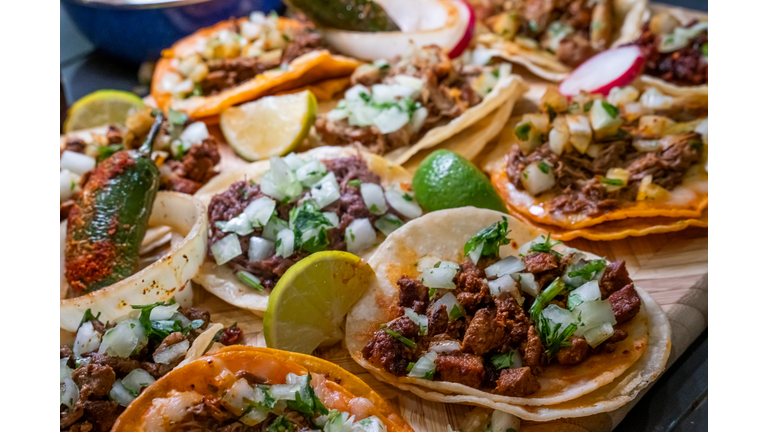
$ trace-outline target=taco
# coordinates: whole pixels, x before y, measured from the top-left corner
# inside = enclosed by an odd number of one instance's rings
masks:
[[[152,156],[160,171],[160,182],[159,189],[190,194],[194,194],[200,187],[217,174],[217,166],[221,159],[219,151],[220,141],[215,135],[209,133],[208,127],[204,123],[190,121],[187,115],[171,110],[167,120],[163,121],[162,129],[154,144]],[[89,130],[73,132],[61,137],[60,148],[61,165],[60,174],[60,220],[65,220],[77,200],[82,193],[82,188],[91,170],[99,163],[118,151],[126,149],[137,149],[146,138],[153,123],[152,109],[147,107],[128,116],[125,126],[110,125]]]
[[[344,250],[361,256],[367,253],[387,235],[409,220],[421,216],[422,210],[410,191],[410,174],[401,167],[389,163],[381,157],[347,147],[320,147],[304,153],[254,163],[240,170],[223,173],[205,186],[195,195],[208,205],[209,225],[208,256],[194,280],[206,289],[229,303],[260,314],[266,310],[269,294],[283,274],[295,263],[312,253],[323,250]]]
[[[311,356],[264,348],[230,346],[192,362],[170,373],[146,389],[117,420],[113,432],[166,430],[266,430],[270,431],[329,430],[358,430],[374,432],[413,432],[410,427],[385,401],[360,379],[334,364]]]
[[[459,60],[451,60],[439,46],[431,45],[420,48],[413,47],[411,53],[400,58],[381,60],[358,67],[351,77],[352,87],[346,91],[334,110],[317,116],[314,127],[324,143],[330,145],[359,144],[372,153],[383,156],[397,164],[402,164],[419,151],[433,147],[475,124],[508,102],[518,99],[528,87],[520,77],[510,75],[510,65],[490,66],[484,67],[464,64]]]
[[[346,343],[353,358],[380,380],[432,400],[476,404],[506,411],[526,419],[537,420],[537,416],[515,407],[546,408],[587,395],[617,379],[642,357],[648,346],[670,339],[668,324],[655,334],[649,327],[651,316],[658,306],[631,281],[623,261],[612,262],[562,245],[498,212],[469,207],[433,212],[412,222],[388,237],[369,260],[377,278],[347,317]],[[654,363],[648,370],[656,377],[665,365]]]
[[[576,67],[594,55],[611,47],[632,42],[639,37],[644,13],[648,5],[647,0],[563,0],[557,1],[520,0],[506,1],[477,2],[474,7],[483,25],[478,33],[476,59],[497,57],[525,67],[537,76],[552,81],[561,81]]]
[[[580,229],[619,219],[658,217],[685,219],[699,218],[708,205],[707,142],[707,103],[705,98],[669,96],[651,86],[643,92],[632,86],[612,88],[608,96],[580,94],[569,101],[551,85],[542,97],[541,112],[511,119],[509,128],[512,132],[488,155],[484,168],[490,175],[492,182],[510,210],[538,224],[552,225],[568,230]]]
[[[235,343],[242,337],[242,331],[236,327],[223,328],[223,324],[211,323],[209,312],[193,307],[182,307],[173,300],[167,303],[158,303],[133,307],[132,313],[112,321],[100,319],[101,312],[93,313],[90,308],[84,314],[75,334],[69,334],[69,340],[62,340],[60,351],[60,430],[101,432],[110,430],[116,419],[135,398],[151,384],[174,369],[195,360],[203,355],[214,341],[227,345]]]
[[[656,87],[672,96],[695,95],[708,95],[708,23],[706,14],[694,13],[674,8],[665,8],[656,13],[643,25],[641,35],[634,43],[639,46],[645,59],[644,72],[640,79],[646,85]]]
[[[310,24],[280,17],[273,13],[267,16],[260,12],[254,12],[248,17],[225,21],[199,31],[181,40],[163,52],[163,58],[158,62],[153,76],[152,95],[159,107],[167,111],[170,107],[183,112],[193,119],[210,118],[205,121],[217,123],[219,114],[226,108],[264,96],[313,84],[321,81],[347,76],[360,64],[356,60],[332,54],[325,46],[321,35],[315,32]]]

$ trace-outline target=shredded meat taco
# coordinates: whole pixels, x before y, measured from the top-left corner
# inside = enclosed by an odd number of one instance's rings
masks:
[[[380,157],[349,148],[321,147],[299,155],[294,154],[252,164],[240,171],[228,172],[214,179],[196,194],[207,204],[210,232],[208,243],[208,257],[195,280],[214,294],[233,304],[261,313],[266,309],[269,293],[283,274],[292,266],[309,254],[324,250],[343,250],[359,255],[367,253],[386,236],[409,220],[421,216],[422,210],[410,191],[410,176],[403,168],[390,164]]]
[[[333,110],[317,117],[315,127],[323,143],[331,145],[358,144],[374,154],[382,155],[398,164],[403,163],[420,150],[434,147],[489,115],[503,104],[522,95],[525,85],[518,77],[510,76],[510,69],[508,65],[482,67],[451,60],[440,47],[433,45],[414,49],[410,54],[395,59],[381,60],[358,67],[351,77],[351,87]]]
[[[170,373],[146,389],[116,422],[113,432],[212,430],[221,431],[264,431],[357,430],[375,432],[413,432],[407,423],[395,413],[385,401],[361,380],[338,366],[311,356],[263,348],[232,346],[208,355]]]
[[[225,21],[197,32],[181,40],[163,53],[163,57],[157,64],[153,78],[152,95],[161,109],[174,108],[187,114],[194,119],[216,116],[228,107],[267,95],[298,88],[326,80],[348,76],[359,63],[355,60],[331,54],[320,35],[309,22],[302,22],[280,17],[273,13],[267,16],[260,12],[254,12],[248,17]],[[207,121],[219,122],[217,117]]]
[[[498,212],[467,207],[430,213],[392,234],[369,260],[377,278],[347,317],[347,345],[353,358],[379,379],[433,400],[470,403],[508,411],[525,419],[536,420],[536,415],[527,415],[510,406],[546,407],[579,398],[613,381],[642,357],[648,347],[670,338],[668,327],[662,335],[650,332],[649,299],[632,281],[623,261],[611,262],[576,249],[568,248]],[[662,363],[649,366],[656,375],[664,368]]]
[[[634,41],[640,34],[643,13],[647,7],[647,0],[562,0],[550,1],[542,0],[484,1],[472,2],[482,23],[477,40],[479,57],[498,57],[524,66],[539,77],[554,81],[561,81],[573,69],[594,55],[613,46]]]
[[[570,102],[553,87],[548,88],[542,100],[541,112],[511,119],[509,123],[512,133],[488,156],[485,168],[489,173],[494,185],[511,210],[537,223],[553,225],[566,229],[584,228],[612,220],[643,217],[699,218],[707,205],[707,101],[666,95],[651,86],[642,92],[636,87],[613,88],[607,97],[583,94],[573,98]]]

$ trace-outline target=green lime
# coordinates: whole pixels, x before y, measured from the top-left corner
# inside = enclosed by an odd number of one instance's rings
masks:
[[[343,338],[343,319],[352,306],[357,302],[369,285],[374,273],[369,265],[351,253],[336,251],[325,251],[310,255],[291,267],[280,279],[270,294],[267,309],[263,317],[265,339],[268,347],[288,351],[309,354],[320,345],[330,345],[337,342]]]
[[[140,109],[144,107],[143,100],[133,93],[116,90],[100,90],[83,97],[75,102],[70,108],[63,128],[65,133],[78,130],[88,129],[109,124],[124,124],[131,111]]]
[[[474,164],[458,154],[445,150],[437,150],[424,159],[418,167],[413,177],[412,186],[416,199],[422,207],[429,211],[470,206],[495,210],[507,213],[504,202],[498,194],[489,180]]]

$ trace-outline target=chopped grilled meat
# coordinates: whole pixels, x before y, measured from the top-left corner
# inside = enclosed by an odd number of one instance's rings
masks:
[[[497,383],[496,392],[507,396],[522,397],[528,396],[534,393],[540,389],[540,385],[532,372],[531,368],[527,366],[513,369],[506,369],[502,370],[499,379],[495,382]]]
[[[463,352],[470,352],[480,356],[497,349],[503,344],[507,338],[505,327],[499,324],[493,311],[487,308],[483,308],[476,312],[466,331],[462,345]]]
[[[641,305],[641,301],[634,287],[634,283],[630,283],[623,288],[611,294],[608,298],[611,304],[617,323],[620,324],[630,320],[639,312]]]
[[[436,367],[436,371],[439,375],[442,381],[454,382],[466,385],[475,388],[481,388],[485,373],[482,357],[470,354],[463,354],[439,355],[435,361]]]
[[[582,362],[590,355],[590,346],[584,338],[578,337],[571,337],[570,342],[570,346],[561,347],[557,352],[556,356],[559,363],[567,365],[574,365]]]

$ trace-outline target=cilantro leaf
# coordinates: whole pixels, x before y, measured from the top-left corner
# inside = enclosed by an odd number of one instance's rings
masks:
[[[327,409],[316,396],[311,385],[311,374],[308,374],[304,385],[295,394],[295,398],[293,401],[287,400],[287,408],[300,412],[311,419],[316,411],[326,415],[329,411]]]
[[[603,184],[614,186],[622,186],[624,185],[624,181],[620,179],[615,179],[603,177],[600,181]]]
[[[529,137],[529,133],[532,127],[530,123],[526,123],[524,124],[519,126],[515,129],[515,133],[516,137],[522,141],[527,141]]]
[[[708,43],[706,43],[702,45],[701,50],[702,54],[706,57],[708,57]]]
[[[556,240],[551,242],[550,239],[551,233],[548,233],[546,240],[544,242],[535,244],[530,247],[528,253],[535,252],[552,253],[556,254],[560,257],[560,254],[556,252],[552,251],[552,249],[555,245],[562,244],[562,241]]]
[[[94,320],[98,320],[101,314],[101,312],[99,312],[95,317],[92,313],[90,308],[85,311],[85,312],[78,326],[78,329],[86,322]]]
[[[538,169],[545,174],[549,174],[550,169],[550,165],[546,162],[544,161],[542,161],[537,164]]]
[[[282,416],[278,416],[266,429],[267,432],[294,432],[294,427],[291,421],[286,417]]]
[[[436,370],[433,369],[425,373],[424,377],[422,378],[429,380],[434,380],[434,375],[436,371]]]
[[[583,278],[586,280],[590,280],[598,273],[604,269],[607,265],[606,259],[603,258],[590,261],[583,267],[577,270],[572,271],[568,273],[568,276],[572,278],[579,277]]]
[[[492,357],[491,361],[494,367],[498,370],[510,368],[514,362],[514,355],[515,355],[514,351],[508,351],[510,352],[498,354]]]
[[[303,234],[311,230],[317,229],[318,231],[316,235],[305,241],[300,245],[303,249],[310,253],[321,251],[326,249],[330,243],[325,229],[333,226],[331,222],[310,201],[305,201],[301,206],[293,208],[290,212],[290,224],[294,226],[295,237],[299,242],[303,238]]]
[[[535,323],[545,349],[545,353],[550,360],[561,347],[569,345],[568,339],[577,329],[577,325],[573,323],[570,324],[561,331],[562,323],[558,323],[553,327],[551,327],[551,321],[539,315]]]
[[[592,106],[594,101],[590,101],[584,104],[584,110],[585,112],[589,112]]]
[[[347,185],[351,186],[360,187],[362,183],[360,180],[351,180],[347,182]]]
[[[547,111],[549,118],[550,122],[553,121],[557,114],[555,110],[550,104],[546,103],[544,105]]]
[[[612,117],[610,118],[617,118],[619,111],[618,107],[615,106],[607,102],[603,101],[601,101],[602,106],[607,113]]]
[[[451,321],[455,320],[459,318],[465,314],[465,312],[458,304],[454,304],[453,308],[451,310],[448,315]]]
[[[412,340],[403,336],[400,334],[388,328],[385,328],[386,333],[393,337],[402,343],[411,348],[415,348],[416,347],[416,343]]]
[[[506,217],[502,217],[503,220],[495,223],[489,227],[482,230],[466,243],[464,247],[464,253],[466,257],[481,244],[483,248],[481,256],[498,257],[500,246],[508,244],[512,241],[506,237],[509,232],[508,227],[508,222]]]
[[[124,149],[123,144],[113,144],[105,146],[97,146],[97,163],[100,163],[111,156],[115,153]]]

